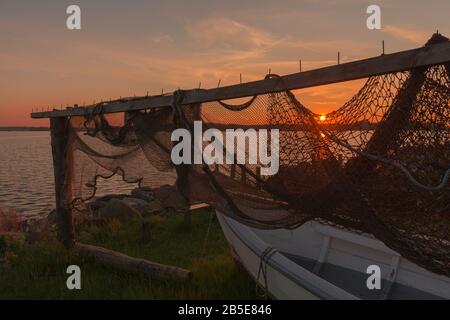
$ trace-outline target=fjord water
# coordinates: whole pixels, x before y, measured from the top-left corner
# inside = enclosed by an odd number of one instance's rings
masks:
[[[54,208],[54,183],[50,136],[50,132],[0,132],[0,207],[8,207],[13,208],[28,214],[46,214]],[[100,181],[99,191],[99,195],[111,193],[129,193],[135,186],[122,182],[119,176],[110,180]]]

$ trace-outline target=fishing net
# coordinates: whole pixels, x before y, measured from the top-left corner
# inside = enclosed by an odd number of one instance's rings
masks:
[[[221,212],[247,225],[261,229],[296,228],[308,221],[314,220],[352,230],[371,234],[408,259],[436,273],[450,275],[450,187],[448,182],[450,173],[450,65],[441,65],[370,77],[360,91],[339,109],[326,115],[315,114],[301,103],[292,92],[286,91],[245,98],[238,101],[216,101],[192,105],[183,104],[183,91],[174,92],[173,107],[104,115],[99,104],[87,117],[75,116],[69,119],[69,147],[66,158],[71,169],[67,183],[74,209],[81,210],[95,194],[97,179],[120,175],[125,182],[138,183],[141,188],[156,188],[167,184],[176,186],[188,201],[208,203]],[[174,165],[171,158],[172,148],[182,141],[172,141],[171,136],[175,129],[184,129],[191,134],[181,155],[193,159],[198,151],[209,152],[215,163],[205,163],[203,156],[198,163]],[[270,175],[261,174],[270,165],[260,155],[270,156],[272,152],[279,153],[277,172]],[[195,139],[195,132],[202,134],[200,139]],[[280,81],[280,77],[268,75]],[[272,136],[276,129],[279,135]]]

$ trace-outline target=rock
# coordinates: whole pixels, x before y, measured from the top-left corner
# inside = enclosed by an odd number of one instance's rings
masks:
[[[124,198],[121,200],[132,206],[138,208],[144,208],[148,206],[149,204],[150,203],[144,200],[139,198],[127,197],[125,198]]]
[[[136,188],[132,190],[131,195],[136,198],[141,199],[145,201],[150,202],[154,200],[154,195],[152,190],[148,188]]]
[[[96,212],[100,209],[105,207],[107,204],[109,200],[108,201],[96,200],[89,203],[88,204],[89,209],[93,212],[95,213]]]
[[[182,194],[178,191],[176,187],[168,185],[165,185],[153,190],[156,199],[160,201],[163,207],[168,208],[172,208],[178,211],[183,211],[188,210],[189,206],[188,202]]]
[[[94,201],[108,202],[113,199],[120,199],[120,200],[128,196],[129,195],[123,194],[108,194],[110,195],[106,195],[94,198]]]
[[[99,217],[103,219],[117,219],[121,221],[140,220],[142,217],[139,211],[131,206],[127,203],[121,200],[117,199],[111,199],[105,207],[99,210]]]
[[[56,209],[51,210],[47,216],[47,219],[49,223],[55,224],[56,222]]]

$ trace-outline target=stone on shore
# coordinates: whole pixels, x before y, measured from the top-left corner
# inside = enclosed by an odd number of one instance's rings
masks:
[[[107,204],[109,200],[108,201],[97,200],[90,202],[88,205],[89,209],[93,212],[96,212],[102,208],[104,208]]]
[[[156,199],[160,202],[163,208],[171,208],[177,211],[183,212],[189,209],[189,205],[187,201],[183,195],[179,192],[175,186],[165,185],[153,190],[154,195]]]
[[[129,195],[123,194],[107,194],[109,195],[105,195],[97,197],[94,198],[94,201],[108,202],[113,199],[117,199],[121,200]]]
[[[146,208],[149,204],[150,203],[142,199],[138,198],[130,197],[126,197],[128,198],[123,198],[122,200],[131,206],[137,208],[142,209]]]
[[[144,187],[145,188],[136,188],[132,190],[131,195],[136,198],[141,199],[147,202],[150,202],[154,200],[154,194],[152,190]]]
[[[116,219],[122,221],[127,221],[140,220],[142,217],[139,211],[135,208],[134,208],[123,200],[113,199],[108,202],[106,206],[100,209],[98,216],[103,219],[109,220]]]
[[[56,223],[57,215],[56,209],[51,210],[48,214],[47,217],[48,222],[54,224]]]

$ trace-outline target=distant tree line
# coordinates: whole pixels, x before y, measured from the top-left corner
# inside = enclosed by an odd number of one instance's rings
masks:
[[[0,131],[49,131],[49,128],[47,127],[0,127]]]

